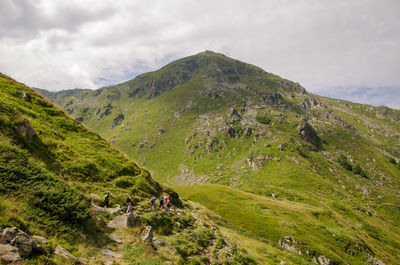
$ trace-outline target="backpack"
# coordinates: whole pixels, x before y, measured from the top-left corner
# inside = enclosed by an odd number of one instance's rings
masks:
[[[130,203],[131,202],[131,198],[129,197],[127,197],[126,202],[126,203]]]

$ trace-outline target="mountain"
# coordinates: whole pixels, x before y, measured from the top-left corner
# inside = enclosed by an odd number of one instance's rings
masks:
[[[396,264],[400,247],[399,215],[400,151],[400,111],[381,106],[376,107],[323,97],[309,93],[302,86],[256,67],[210,51],[206,51],[171,63],[156,71],[144,74],[122,84],[74,94],[54,101],[74,118],[100,134],[111,143],[148,168],[156,180],[170,185],[186,198],[204,205],[222,218],[219,222],[227,234],[240,240],[254,256],[262,257],[265,252],[269,263],[278,262],[282,255],[279,248],[298,253],[284,260],[289,263],[300,264],[315,261],[324,264],[379,264],[378,258],[387,264]],[[322,263],[325,258],[332,263]]]
[[[199,264],[200,261],[211,260],[219,264],[256,264],[255,260],[233,240],[222,234],[208,211],[193,203],[181,202],[177,193],[153,180],[149,173],[108,143],[97,134],[90,131],[32,89],[0,73],[0,257],[0,263],[37,264]],[[157,210],[159,206],[151,207],[149,201],[152,196],[160,196],[168,193],[174,206],[172,211]],[[126,196],[131,196],[134,213],[125,214]],[[110,208],[105,208],[103,197],[108,191],[110,195]]]
[[[91,91],[88,89],[80,89],[78,88],[53,92],[43,89],[38,88],[34,88],[34,90],[38,91],[40,94],[49,99],[53,101],[56,101],[63,98],[73,96],[78,93],[82,92]]]

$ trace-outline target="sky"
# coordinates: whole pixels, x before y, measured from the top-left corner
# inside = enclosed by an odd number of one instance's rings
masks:
[[[212,50],[261,67],[265,70],[299,83],[310,92],[322,95],[375,105],[384,105],[400,109],[400,0],[394,0],[178,0],[67,0],[0,0],[0,71],[27,85],[55,91],[74,88],[97,88],[126,81],[141,73],[153,71],[174,60],[206,50]]]

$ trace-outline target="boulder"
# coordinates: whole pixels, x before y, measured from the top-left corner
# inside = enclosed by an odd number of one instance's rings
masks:
[[[141,221],[140,217],[137,213],[133,213],[133,215],[132,212],[127,215],[127,226],[130,227],[137,227],[141,226]]]
[[[45,238],[37,235],[33,235],[32,238],[34,240],[42,245],[46,245],[48,242],[49,241]]]
[[[126,214],[120,215],[118,216],[108,223],[108,226],[111,228],[122,227],[137,227],[141,225],[140,215],[131,212]]]
[[[143,242],[151,242],[153,238],[153,236],[152,227],[150,226],[146,226],[141,235],[141,238]]]
[[[50,253],[23,231],[15,227],[9,227],[2,230],[0,236],[0,244],[15,246],[18,250],[19,256],[23,259],[29,257],[32,251],[35,250],[40,253],[48,256]]]
[[[57,246],[54,251],[54,255],[62,256],[63,257],[76,263],[80,264],[84,263],[83,262],[69,252],[67,250],[60,246]]]
[[[17,247],[7,244],[0,244],[0,259],[1,263],[14,263],[19,261],[22,259],[20,255],[19,256],[19,251]]]
[[[161,247],[166,246],[166,242],[162,239],[161,239],[154,237],[153,240],[153,244],[156,248],[160,248]]]
[[[36,132],[32,127],[27,119],[24,119],[22,122],[17,124],[16,127],[16,131],[21,134],[24,138],[28,140],[28,142],[32,142],[33,138],[36,134]]]

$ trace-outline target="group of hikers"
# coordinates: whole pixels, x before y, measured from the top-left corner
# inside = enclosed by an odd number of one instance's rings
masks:
[[[165,195],[158,198],[153,196],[150,200],[152,210],[153,209],[158,209],[157,205],[156,204],[157,198],[159,203],[159,210],[164,209],[169,212],[171,209],[172,202],[171,201],[170,195],[166,194]],[[130,195],[126,198],[127,209],[126,213],[132,212],[132,207],[134,203]],[[110,192],[107,192],[104,198],[104,203],[105,207],[109,208],[110,206]]]

